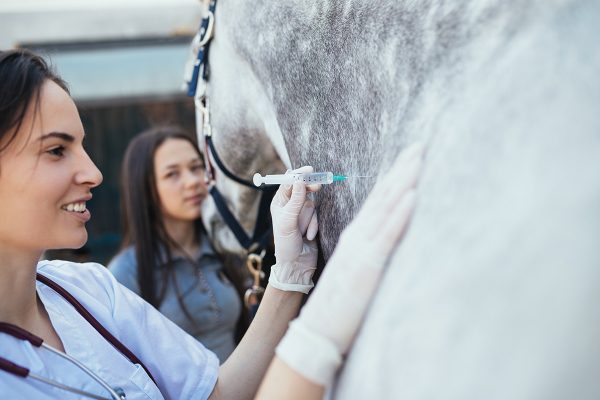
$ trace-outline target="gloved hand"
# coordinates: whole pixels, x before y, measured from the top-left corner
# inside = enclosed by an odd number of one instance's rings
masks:
[[[302,183],[296,183],[292,185],[281,185],[275,195],[271,204],[271,209],[275,247],[276,264],[272,266],[269,280],[269,284],[278,289],[288,291],[298,291],[306,293],[313,287],[312,276],[316,268],[317,258],[317,247],[315,239],[318,229],[318,223],[314,203],[306,197],[307,191],[312,192],[320,190],[320,185],[306,185]],[[306,166],[289,172],[294,173],[313,173],[313,167]]]
[[[400,239],[408,224],[415,202],[415,187],[422,163],[423,147],[415,144],[402,153],[384,178],[377,183],[354,220],[343,232],[336,248],[321,276],[317,287],[298,317],[291,325],[276,351],[278,356],[291,367],[312,381],[325,386],[331,382],[359,328],[382,275],[388,257]]]

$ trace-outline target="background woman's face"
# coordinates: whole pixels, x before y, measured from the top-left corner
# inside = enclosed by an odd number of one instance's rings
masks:
[[[59,248],[79,248],[88,240],[85,224],[91,216],[85,205],[91,197],[90,190],[102,182],[102,176],[85,151],[82,144],[84,133],[76,106],[68,94],[54,82],[48,80],[41,86],[39,107],[36,113],[31,103],[15,139],[0,156],[0,246],[15,249],[34,251]]]
[[[194,221],[200,217],[200,207],[207,194],[207,188],[204,178],[205,171],[201,159],[191,143],[183,139],[171,138],[162,143],[157,149],[154,156],[154,168],[156,180],[156,185],[164,220]]]

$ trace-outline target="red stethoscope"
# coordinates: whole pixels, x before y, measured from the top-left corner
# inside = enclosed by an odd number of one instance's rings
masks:
[[[46,349],[70,362],[75,365],[83,371],[110,393],[110,399],[115,400],[123,400],[127,397],[121,388],[113,388],[104,380],[79,361],[63,352],[43,343],[43,339],[17,326],[8,323],[0,322],[0,331],[18,339],[30,342],[33,346]],[[86,308],[67,291],[62,287],[45,276],[38,273],[36,279],[50,287],[69,302],[79,313],[85,319],[110,343],[133,363],[138,364],[143,368],[151,379],[156,382],[149,370],[131,351],[107,330],[100,323]],[[11,374],[24,378],[30,378],[53,386],[61,389],[91,398],[101,400],[106,400],[107,398],[63,384],[55,380],[31,373],[29,369],[18,365],[4,358],[0,357],[0,369]]]

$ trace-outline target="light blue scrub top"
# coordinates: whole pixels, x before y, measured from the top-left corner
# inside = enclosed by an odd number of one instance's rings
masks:
[[[219,362],[215,355],[136,295],[117,282],[104,266],[93,263],[82,264],[63,261],[43,261],[38,264],[38,271],[60,285],[79,301],[103,326],[116,337],[143,362],[157,381],[158,388],[139,365],[134,364],[117,350],[106,340],[62,297],[42,283],[37,282],[37,293],[49,315],[50,319],[64,346],[67,353],[81,362],[97,374],[111,386],[121,388],[125,391],[127,400],[207,399],[216,384],[219,367]],[[53,379],[70,386],[108,397],[108,393],[88,375],[67,361],[45,349],[37,348],[25,341],[0,332],[0,356],[24,367],[41,376]],[[48,400],[53,399],[75,400],[83,397],[31,379],[18,377],[0,370],[0,399]]]
[[[224,275],[221,263],[209,242],[203,234],[194,264],[184,257],[174,257],[173,267],[176,284],[170,278],[164,299],[159,308],[160,312],[216,354],[222,364],[235,349],[235,333],[236,325],[241,313],[241,301],[233,285]],[[109,269],[120,283],[139,295],[140,289],[137,280],[137,264],[134,247],[129,247],[116,256],[109,264]],[[179,293],[193,321],[188,318],[182,310],[176,294]],[[157,271],[155,275],[157,280],[162,279],[162,271]]]

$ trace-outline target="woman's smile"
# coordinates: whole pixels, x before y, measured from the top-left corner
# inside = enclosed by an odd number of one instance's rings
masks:
[[[90,221],[91,215],[89,209],[88,211],[84,202],[79,202],[77,203],[71,203],[60,208],[64,211],[84,222]]]

